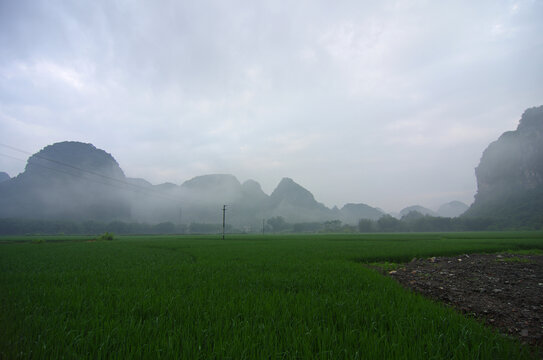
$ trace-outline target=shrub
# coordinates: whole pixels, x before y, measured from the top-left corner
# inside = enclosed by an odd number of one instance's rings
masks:
[[[105,232],[105,233],[99,236],[98,240],[101,240],[110,241],[114,239],[114,235],[113,233]]]

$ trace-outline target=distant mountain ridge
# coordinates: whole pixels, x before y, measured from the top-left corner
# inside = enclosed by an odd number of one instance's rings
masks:
[[[407,215],[411,212],[417,212],[423,215],[436,216],[437,216],[437,213],[432,210],[429,209],[419,205],[415,205],[404,208],[400,212],[400,216],[402,217]]]
[[[204,223],[221,223],[220,207],[227,203],[229,223],[239,226],[260,227],[263,219],[279,216],[290,222],[314,222],[338,219],[346,223],[355,224],[362,218],[377,220],[384,212],[365,204],[347,204],[341,209],[330,209],[316,200],[312,193],[290,178],[283,178],[270,196],[263,192],[259,183],[249,179],[242,184],[235,176],[228,174],[213,174],[194,177],[179,185],[169,183],[153,185],[144,179],[127,178],[112,155],[90,144],[68,141],[50,145],[30,157],[23,173],[14,178],[7,177],[0,185],[0,218],[15,217],[39,219],[100,220],[142,221],[154,223],[166,221],[177,223],[199,222]]]
[[[543,106],[527,109],[523,114],[516,130],[503,133],[500,137],[486,148],[475,171],[477,180],[477,192],[474,202],[463,216],[470,217],[484,217],[500,219],[512,226],[519,226],[543,223]]]
[[[462,202],[458,201],[452,201],[447,203],[443,204],[435,211],[422,206],[418,205],[409,206],[401,210],[398,216],[400,218],[405,216],[412,212],[416,212],[420,214],[425,216],[442,217],[451,217],[449,218],[457,217],[463,214],[469,207],[469,206]]]
[[[242,183],[231,174],[216,174],[197,176],[180,185],[169,183],[154,185],[144,179],[128,178],[112,155],[90,144],[67,141],[47,146],[29,158],[24,171],[11,179],[8,174],[0,172],[0,218],[16,218],[46,220],[69,220],[132,221],[154,223],[170,221],[178,224],[199,223],[220,223],[222,219],[221,209],[224,204],[228,205],[228,222],[234,226],[257,229],[261,227],[264,219],[283,217],[286,221],[304,223],[340,220],[344,223],[354,225],[361,219],[377,220],[384,215],[383,211],[365,204],[347,204],[340,209],[336,207],[331,209],[316,200],[312,193],[290,178],[283,178],[269,196],[263,192],[259,183],[251,179]],[[435,212],[419,205],[407,207],[394,216],[409,216],[413,219],[421,215],[489,219],[499,228],[541,228],[543,221],[543,106],[525,110],[516,130],[504,133],[485,150],[475,171],[477,182],[477,193],[471,206],[455,201],[443,205]]]
[[[44,219],[65,219],[70,220],[93,219],[97,220],[130,219],[130,205],[127,197],[124,183],[126,179],[123,172],[113,157],[104,151],[96,148],[92,145],[73,142],[63,142],[48,146],[29,158],[24,172],[15,177],[0,183],[0,217],[5,217]]]
[[[362,219],[377,220],[382,217],[385,213],[378,209],[365,204],[358,204],[348,203],[343,206],[340,211],[345,223],[355,223]]]
[[[457,217],[463,214],[469,207],[469,206],[462,202],[458,201],[452,201],[447,203],[440,206],[437,211],[438,215],[444,217]]]

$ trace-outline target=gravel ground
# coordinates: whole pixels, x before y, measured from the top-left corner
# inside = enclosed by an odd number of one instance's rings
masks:
[[[543,255],[489,254],[471,254],[452,257],[434,257],[427,259],[416,259],[393,270],[380,270],[385,274],[394,278],[405,287],[435,300],[444,302],[458,309],[463,313],[473,316],[498,329],[502,333],[520,338],[522,342],[543,349]]]

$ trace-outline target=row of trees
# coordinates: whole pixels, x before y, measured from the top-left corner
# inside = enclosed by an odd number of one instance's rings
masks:
[[[289,223],[281,216],[274,217],[266,220],[261,229],[237,229],[228,224],[225,228],[228,233],[258,232],[273,233],[342,233],[401,232],[440,232],[500,230],[543,230],[543,218],[534,219],[529,217],[523,222],[513,218],[479,218],[467,217],[449,218],[425,216],[416,212],[412,212],[399,219],[386,214],[376,221],[361,218],[357,226],[344,224],[339,220],[333,220],[322,222]],[[93,221],[79,222],[69,221],[36,220],[18,219],[0,219],[0,235],[49,234],[98,234],[108,232],[112,232],[116,234],[214,234],[222,232],[222,225],[205,223],[175,224],[171,222],[165,222],[157,224],[133,223],[114,221],[109,223]]]
[[[53,235],[59,234],[90,235],[99,234],[109,232],[117,234],[207,234],[218,233],[223,230],[221,224],[194,223],[188,224],[175,224],[171,222],[164,222],[156,224],[149,224],[143,223],[115,221],[107,223],[106,222],[90,221],[83,222],[67,221],[41,220],[15,219],[0,219],[0,235],[28,235],[32,234]],[[240,232],[228,225],[226,227],[227,232]]]
[[[517,230],[543,230],[543,217],[540,216],[535,222],[533,217],[528,217],[521,219],[507,217],[494,218],[472,217],[463,217],[451,218],[426,216],[417,212],[411,212],[400,219],[388,215],[384,215],[378,220],[361,219],[357,226],[342,224],[340,220],[335,220],[318,223],[300,223],[290,224],[280,217],[269,219],[267,223],[271,232],[313,232],[336,233],[351,233],[358,232],[362,233],[381,232],[443,232],[476,231]]]
[[[426,216],[422,216],[413,218],[408,215],[400,219],[395,218],[389,215],[385,215],[376,221],[361,219],[358,225],[358,232],[444,232],[467,231],[500,230],[491,220],[487,219],[449,218]]]

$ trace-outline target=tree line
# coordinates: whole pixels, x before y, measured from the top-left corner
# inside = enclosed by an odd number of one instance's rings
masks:
[[[0,235],[56,235],[60,234],[81,235],[93,235],[109,232],[117,234],[140,234],[144,235],[153,234],[206,234],[217,233],[222,230],[222,224],[197,223],[183,224],[175,224],[171,222],[164,222],[156,224],[152,224],[133,222],[114,221],[110,222],[90,221],[81,222],[66,220],[37,220],[4,218],[0,220]],[[229,232],[235,232],[231,225],[227,225],[225,229]]]
[[[386,214],[377,220],[360,219],[357,225],[344,224],[339,220],[332,220],[321,222],[288,223],[281,215],[265,220],[260,228],[251,227],[237,228],[227,223],[226,228],[227,233],[361,233],[384,232],[449,232],[472,231],[523,230],[543,230],[543,219],[539,217],[523,218],[505,218],[461,217],[454,218],[436,217],[421,214],[417,212],[411,212],[399,219]],[[31,235],[35,234],[46,235],[66,234],[79,235],[90,235],[111,232],[117,234],[214,234],[222,232],[222,224],[198,223],[194,222],[189,224],[175,224],[171,222],[164,222],[156,224],[116,221],[109,222],[89,221],[82,222],[61,220],[0,219],[0,235]]]

